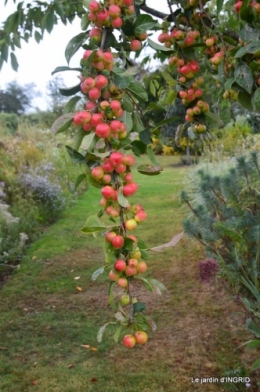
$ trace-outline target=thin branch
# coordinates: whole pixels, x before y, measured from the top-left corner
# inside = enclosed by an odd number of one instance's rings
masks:
[[[170,0],[167,0],[168,5],[170,12],[173,23],[177,22],[176,21],[175,15],[174,15],[171,3],[170,4]]]
[[[156,10],[147,6],[148,5],[142,4],[140,7],[140,9],[152,15],[161,19],[166,19],[169,15]]]

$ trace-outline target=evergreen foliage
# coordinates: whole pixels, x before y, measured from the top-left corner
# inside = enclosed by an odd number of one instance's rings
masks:
[[[259,291],[260,261],[260,153],[255,151],[249,155],[237,158],[235,166],[230,168],[226,173],[217,175],[207,172],[203,169],[197,171],[198,179],[193,182],[193,193],[182,191],[181,196],[182,200],[187,203],[193,214],[184,221],[184,230],[188,235],[197,239],[204,245],[208,257],[215,258],[221,266],[221,275],[230,283],[236,295],[243,294],[249,298],[253,295],[243,281],[242,277],[251,282]]]

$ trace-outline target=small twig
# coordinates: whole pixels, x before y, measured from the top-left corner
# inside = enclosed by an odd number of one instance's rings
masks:
[[[156,10],[147,6],[148,5],[143,4],[141,6],[140,4],[140,9],[152,15],[161,19],[166,19],[169,15]]]
[[[170,0],[167,0],[168,5],[170,12],[173,23],[177,22],[176,21],[175,15],[174,15],[171,3],[170,4]]]

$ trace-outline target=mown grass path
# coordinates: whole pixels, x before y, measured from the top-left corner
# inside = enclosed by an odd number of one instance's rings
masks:
[[[98,189],[91,189],[72,207],[65,212],[64,217],[31,246],[19,270],[14,273],[0,292],[0,392],[110,392],[147,392],[232,391],[230,385],[216,384],[196,384],[191,382],[191,377],[220,377],[223,372],[251,362],[248,353],[236,350],[248,337],[244,332],[240,310],[228,297],[221,287],[201,285],[198,279],[197,263],[204,258],[203,249],[187,238],[183,238],[177,246],[159,253],[151,252],[148,274],[162,281],[169,291],[161,297],[155,297],[138,285],[135,296],[147,303],[147,311],[157,323],[157,331],[150,334],[150,338],[145,348],[140,347],[130,350],[123,347],[121,343],[115,344],[112,338],[113,330],[105,332],[103,343],[98,344],[96,338],[97,331],[104,323],[113,319],[113,312],[107,305],[107,285],[106,276],[101,276],[95,283],[91,279],[92,272],[104,263],[101,241],[79,233],[87,216],[98,209],[97,203]],[[138,194],[131,201],[144,204],[149,217],[137,230],[147,244],[152,247],[168,242],[173,236],[181,231],[181,222],[187,211],[180,204],[178,195],[189,169],[169,167],[172,157],[166,157],[161,159],[166,167],[160,176],[148,177],[135,174],[140,185]]]

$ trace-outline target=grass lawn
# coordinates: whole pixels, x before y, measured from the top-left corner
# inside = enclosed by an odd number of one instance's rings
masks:
[[[205,258],[203,250],[196,242],[184,237],[176,247],[159,252],[150,252],[147,274],[163,282],[168,290],[163,296],[157,298],[137,284],[135,296],[147,303],[147,312],[157,324],[157,331],[151,333],[146,347],[137,347],[131,350],[124,348],[121,343],[115,344],[112,337],[114,330],[106,330],[102,343],[97,343],[96,336],[99,327],[113,319],[114,312],[107,306],[107,296],[108,282],[105,275],[98,278],[96,282],[91,281],[91,274],[104,263],[101,240],[79,233],[86,217],[97,210],[100,190],[92,188],[69,209],[58,223],[49,228],[41,238],[30,247],[20,269],[13,274],[0,292],[0,392],[7,392],[109,392],[132,392],[247,391],[258,390],[253,388],[245,388],[241,385],[224,383],[195,384],[191,379],[198,377],[219,377],[226,371],[243,366],[251,367],[256,354],[237,347],[252,337],[245,333],[243,326],[244,318],[237,306],[217,284],[210,286],[201,285],[198,279],[197,263]],[[140,190],[130,201],[143,204],[148,214],[148,219],[135,230],[150,247],[165,243],[182,230],[181,223],[188,211],[180,204],[178,195],[189,169],[170,167],[173,157],[160,157],[164,170],[160,176],[150,177],[134,173]]]

